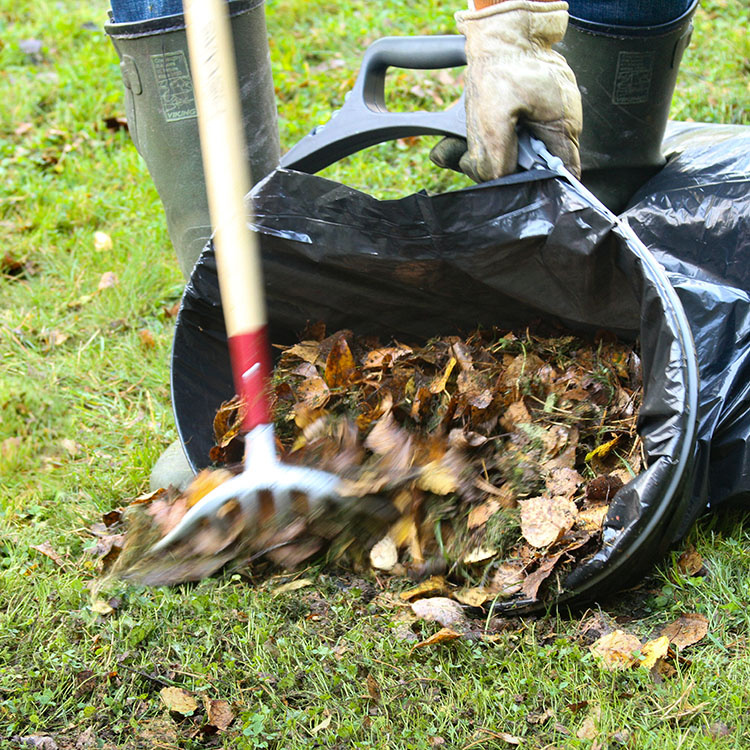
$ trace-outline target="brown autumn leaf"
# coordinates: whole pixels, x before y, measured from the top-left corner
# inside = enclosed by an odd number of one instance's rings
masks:
[[[143,328],[138,331],[138,337],[140,341],[141,346],[146,349],[154,349],[156,346],[156,340],[152,332],[148,328]]]
[[[165,687],[160,690],[159,694],[162,701],[170,712],[174,712],[183,716],[191,716],[197,710],[198,704],[194,696],[182,688],[176,687]]]
[[[527,598],[534,600],[538,598],[538,592],[541,585],[551,574],[564,553],[563,551],[553,556],[544,558],[538,568],[524,579],[520,589]]]
[[[61,556],[54,549],[49,541],[45,541],[38,545],[32,545],[31,548],[41,553],[50,559],[59,567],[64,570],[65,568],[65,564]]]
[[[678,559],[677,564],[678,570],[683,574],[689,576],[697,576],[703,568],[703,559],[699,552],[692,546],[691,546],[683,552]]]
[[[210,699],[204,696],[203,699],[204,708],[206,713],[206,725],[202,728],[205,733],[206,726],[216,731],[226,731],[233,721],[235,717],[229,702],[225,700],[214,699]]]
[[[505,598],[509,597],[521,591],[522,585],[524,581],[523,566],[519,561],[507,561],[498,566],[491,580],[490,586],[490,590],[495,594]]]
[[[495,597],[489,588],[481,587],[477,587],[463,588],[455,591],[453,595],[456,600],[465,605],[473,607],[481,607],[485,602]]]
[[[356,364],[348,343],[346,339],[342,335],[334,344],[328,356],[326,361],[324,378],[327,385],[331,388],[340,388],[348,385],[356,370]]]
[[[310,579],[303,578],[301,579],[297,579],[283,584],[274,589],[273,595],[274,597],[282,594],[295,591],[314,585],[314,582]]]
[[[590,650],[598,657],[602,665],[609,670],[620,670],[629,668],[638,663],[636,653],[641,650],[641,642],[637,637],[622,630],[618,629],[601,637],[590,646]]]
[[[461,623],[465,620],[465,614],[462,606],[457,602],[446,597],[430,597],[411,602],[410,606],[415,615],[424,620],[437,622],[444,627],[449,627],[456,624]]]
[[[572,500],[560,497],[553,498],[541,496],[519,502],[521,510],[521,531],[524,538],[533,546],[537,548],[546,547],[558,541],[563,534],[573,526],[578,512],[576,505]]]
[[[394,346],[390,347],[385,347],[369,351],[363,361],[363,369],[373,369],[390,366],[395,362],[400,359],[411,354],[413,350],[405,346]]]
[[[381,694],[379,685],[375,677],[369,672],[366,679],[366,682],[368,693],[373,702],[378,703],[380,702]]]
[[[582,476],[575,469],[571,468],[558,467],[552,469],[548,474],[545,482],[547,490],[550,496],[559,496],[567,498],[571,498],[575,493],[584,480]]]
[[[307,405],[310,409],[320,409],[324,407],[330,399],[330,390],[325,380],[317,375],[310,377],[298,384],[295,389],[298,398]]]
[[[439,644],[461,638],[461,634],[448,627],[443,627],[438,632],[419,642],[412,647],[412,652],[416,649]]]
[[[592,506],[579,511],[577,515],[575,524],[578,529],[593,533],[601,530],[610,507],[608,504],[601,504]]]
[[[508,432],[512,432],[518,424],[526,424],[532,422],[531,416],[523,400],[519,400],[511,404],[505,411],[500,421],[501,427]]]
[[[474,529],[485,525],[489,519],[503,507],[499,500],[493,498],[484,502],[480,505],[472,507],[468,515],[467,524],[467,529]]]
[[[444,369],[441,375],[437,376],[431,383],[429,386],[429,391],[435,395],[442,393],[446,388],[450,376],[457,363],[456,357],[451,357]]]
[[[318,362],[321,357],[321,343],[318,341],[302,341],[287,349],[283,352],[285,357],[295,357],[314,365]]]
[[[700,641],[705,637],[708,631],[708,620],[705,615],[698,613],[689,613],[682,616],[662,629],[661,635],[668,637],[671,644],[681,649],[683,649]]]

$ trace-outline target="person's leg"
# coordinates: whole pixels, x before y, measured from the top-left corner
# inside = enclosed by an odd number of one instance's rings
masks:
[[[659,4],[642,0],[569,0],[569,27],[559,49],[575,73],[583,102],[583,125],[580,142],[583,182],[607,205],[616,212],[623,210],[632,194],[665,164],[661,146],[666,127],[671,100],[682,55],[689,42],[692,28],[691,19],[698,0],[668,0]]]
[[[111,10],[113,22],[118,23],[134,22],[178,14],[182,14],[182,0],[111,0]]]
[[[692,4],[692,0],[664,0],[657,2],[650,0],[569,0],[569,12],[572,17],[596,23],[640,27],[657,25],[667,23],[677,18],[687,11]]]
[[[182,273],[187,279],[211,232],[184,22],[180,0],[112,0],[112,22],[105,26],[118,54],[125,90],[125,108],[131,138],[146,163],[165,210],[169,233]],[[278,165],[280,147],[263,0],[228,0],[241,95],[247,155],[253,180],[258,181]],[[151,479],[152,488],[173,484],[184,486],[193,475],[178,443],[166,450],[153,469]]]

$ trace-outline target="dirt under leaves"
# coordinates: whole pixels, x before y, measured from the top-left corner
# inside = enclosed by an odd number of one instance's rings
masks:
[[[244,519],[236,502],[226,503],[217,522],[203,527],[166,557],[148,559],[147,547],[168,532],[201,497],[236,470],[244,449],[239,430],[242,403],[224,403],[215,418],[216,445],[210,459],[228,468],[202,473],[182,497],[166,491],[139,501],[128,513],[131,523],[117,568],[120,575],[155,584],[202,578],[228,562],[241,568],[263,557],[290,569],[323,552],[356,568],[372,566],[380,575],[441,578],[453,598],[472,607],[499,600],[522,602],[558,594],[568,572],[597,552],[613,495],[643,467],[643,456],[636,425],[641,398],[640,359],[633,348],[604,333],[587,340],[571,335],[542,336],[527,332],[477,331],[465,338],[454,336],[433,339],[421,346],[356,337],[350,330],[326,336],[322,326],[313,326],[302,342],[282,349],[272,382],[272,404],[279,454],[285,462],[318,467],[339,475],[344,503],[314,508],[298,497],[293,517],[275,515],[271,496],[261,503],[263,518]]]

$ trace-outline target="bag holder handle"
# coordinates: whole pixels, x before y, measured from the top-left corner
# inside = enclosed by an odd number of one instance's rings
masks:
[[[463,94],[453,105],[442,111],[390,112],[385,103],[385,77],[389,66],[410,69],[439,69],[466,65],[465,38],[460,35],[384,37],[371,44],[364,54],[361,67],[353,88],[347,95],[341,108],[335,111],[328,122],[313,129],[281,158],[281,167],[310,173],[314,173],[347,156],[379,143],[416,135],[444,135],[466,138],[466,120]]]

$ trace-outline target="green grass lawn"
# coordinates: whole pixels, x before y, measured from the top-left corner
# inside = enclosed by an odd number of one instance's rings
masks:
[[[108,130],[103,119],[125,114],[116,54],[102,30],[106,3],[0,1],[0,410],[0,748],[20,747],[11,736],[52,735],[60,748],[340,747],[415,748],[525,747],[534,748],[740,748],[750,746],[748,628],[750,589],[750,529],[743,515],[725,515],[702,521],[681,548],[638,588],[589,611],[494,624],[493,640],[465,640],[413,651],[398,622],[398,609],[385,607],[378,580],[314,568],[301,573],[312,584],[297,591],[276,594],[285,576],[254,582],[228,574],[194,585],[159,590],[112,584],[98,592],[88,527],[104,513],[146,489],[151,465],[175,436],[167,384],[173,318],[170,313],[182,287],[156,191],[126,132]],[[382,35],[453,32],[452,3],[402,1],[381,3],[278,0],[267,9],[282,142],[287,148],[344,101],[364,46]],[[703,2],[672,106],[675,118],[750,124],[750,46],[743,0]],[[588,649],[596,618],[610,618],[645,641],[681,614],[699,612],[709,620],[708,636],[687,650],[674,676],[660,681],[641,668],[615,673],[601,669]],[[327,176],[390,197],[424,187],[438,189],[466,182],[431,167],[426,159],[430,138],[379,146],[326,171]],[[434,91],[447,100],[459,89],[429,72],[394,72],[388,77],[395,101],[405,107],[434,106]],[[183,719],[169,714],[158,692],[168,686],[184,688],[199,700],[196,715]],[[208,736],[203,698],[228,701],[236,718],[224,734]],[[676,556],[691,544],[704,558],[703,576],[681,574]],[[118,606],[109,616],[91,610],[94,593]],[[113,246],[96,248],[94,234],[108,233]],[[56,561],[32,548],[47,542],[58,556]],[[114,274],[117,282],[99,289],[103,274]],[[426,637],[436,629],[422,624],[415,635]]]

